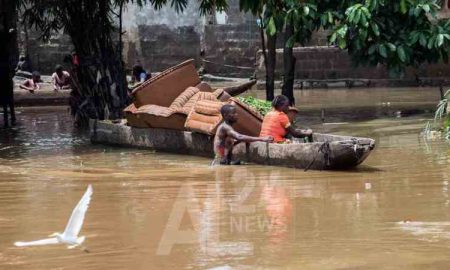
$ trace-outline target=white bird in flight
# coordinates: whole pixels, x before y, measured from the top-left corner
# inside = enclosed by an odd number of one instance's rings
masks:
[[[66,227],[63,233],[54,233],[48,236],[52,238],[48,238],[29,242],[15,242],[14,245],[19,247],[28,246],[34,246],[54,244],[64,244],[68,245],[68,248],[74,248],[82,244],[85,240],[85,236],[77,237],[82,227],[84,220],[85,215],[89,206],[93,190],[90,184],[83,196],[74,209]]]

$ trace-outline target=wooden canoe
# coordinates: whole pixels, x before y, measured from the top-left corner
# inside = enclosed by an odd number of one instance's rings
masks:
[[[366,159],[375,145],[374,139],[324,134],[314,134],[314,143],[306,143],[278,144],[258,142],[248,144],[242,143],[237,145],[233,151],[233,155],[246,162],[267,165],[290,167],[306,169],[329,170],[348,169],[359,165]],[[201,156],[213,158],[213,137],[203,134],[177,130],[146,128],[136,128],[128,126],[122,123],[116,124],[106,121],[90,120],[90,134],[91,142],[96,143],[132,147],[146,148],[164,152]]]

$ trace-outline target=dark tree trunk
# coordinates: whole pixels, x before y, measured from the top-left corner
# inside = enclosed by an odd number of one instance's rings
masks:
[[[74,76],[73,84],[72,103],[71,101],[72,112],[78,121],[83,122],[89,118],[104,119],[113,119],[121,117],[123,108],[126,104],[127,98],[126,81],[122,63],[121,48],[120,40],[119,45],[112,39],[114,32],[117,32],[110,19],[111,6],[109,0],[100,0],[96,1],[86,0],[82,0],[84,4],[74,8],[69,13],[70,24],[67,29],[74,45],[77,54],[79,58],[79,66],[74,66],[72,72]]]
[[[122,57],[123,49],[123,34],[126,32],[123,32],[123,14],[125,2],[121,1],[119,8],[120,8],[119,13],[118,20],[119,18],[119,40],[118,51],[120,59],[120,68],[123,74],[123,80],[124,84],[123,86],[125,89],[125,93],[122,94],[126,94],[128,89],[127,90],[127,85],[125,71],[125,64]],[[126,99],[126,95],[125,97],[121,97]]]
[[[289,98],[291,105],[295,105],[295,100],[293,92],[294,80],[295,69],[296,59],[293,54],[293,47],[288,45],[288,40],[293,36],[294,32],[294,27],[292,24],[288,24],[285,29],[283,57],[284,65],[284,73],[282,90],[282,94]]]
[[[261,43],[262,49],[262,53],[265,69],[267,70],[267,58],[266,42],[265,38],[264,27],[262,27],[263,19],[260,15],[259,18],[259,19],[261,23],[260,29]]]
[[[267,38],[267,55],[266,76],[266,99],[271,102],[274,98],[274,86],[275,78],[276,56],[276,44],[277,36],[276,34],[272,36],[268,35]]]
[[[3,107],[4,119],[4,125],[6,128],[9,124],[9,119],[8,114],[10,114],[11,124],[15,123],[14,101],[13,88],[13,83],[12,79],[14,75],[14,67],[17,63],[18,46],[17,45],[17,31],[16,27],[17,15],[16,2],[8,0],[0,0],[0,103]]]

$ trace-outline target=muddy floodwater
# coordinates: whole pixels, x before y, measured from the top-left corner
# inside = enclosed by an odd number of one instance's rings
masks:
[[[18,108],[19,126],[0,132],[0,269],[237,269],[450,269],[450,145],[442,139],[423,140],[418,133],[432,117],[432,112],[439,98],[437,89],[309,90],[297,93],[297,103],[301,110],[298,123],[318,131],[371,137],[377,140],[377,147],[363,165],[352,171],[312,171],[251,165],[236,167],[209,167],[209,159],[90,144],[86,134],[73,128],[66,108],[58,107],[34,108]],[[93,184],[94,192],[81,234],[87,237],[85,244],[90,253],[62,246],[14,247],[13,242],[41,239],[54,232],[62,232],[73,208],[81,197],[88,184]]]

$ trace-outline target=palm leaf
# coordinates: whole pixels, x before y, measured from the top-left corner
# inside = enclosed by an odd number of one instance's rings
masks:
[[[446,109],[448,104],[448,100],[447,98],[443,98],[445,99],[441,100],[437,106],[437,109],[435,113],[435,120],[442,119],[442,118],[446,112]]]

